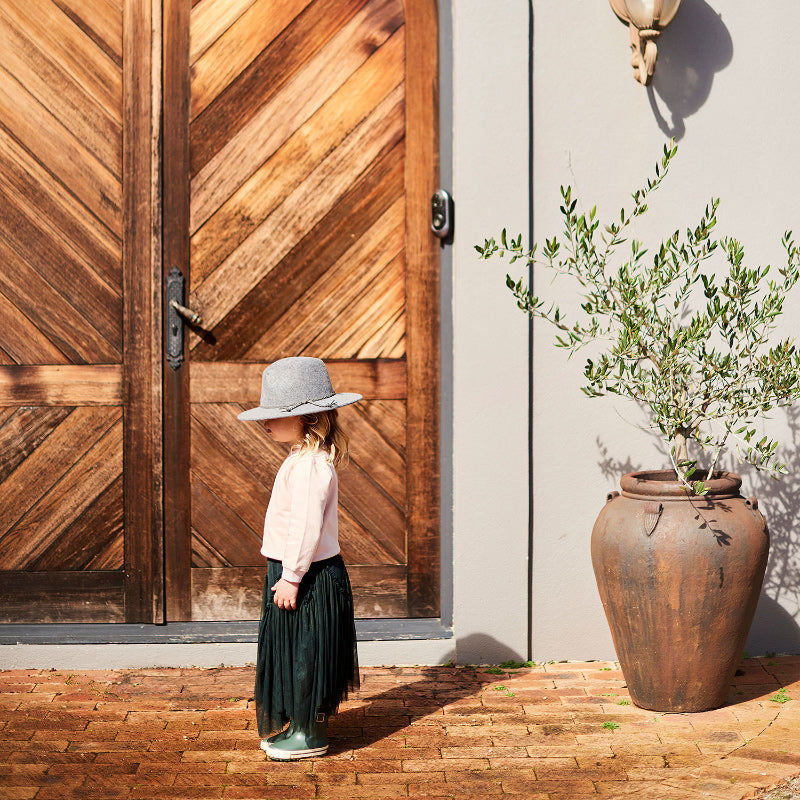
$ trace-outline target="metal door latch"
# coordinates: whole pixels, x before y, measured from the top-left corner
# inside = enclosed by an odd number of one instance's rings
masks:
[[[176,369],[184,362],[184,319],[193,324],[198,325],[203,321],[200,314],[184,305],[185,281],[181,272],[177,267],[173,267],[168,274],[166,288],[166,302],[165,325],[166,359],[172,369]]]
[[[435,236],[442,240],[443,243],[452,244],[454,228],[453,220],[454,214],[454,204],[452,198],[446,190],[439,189],[431,196],[431,230]]]

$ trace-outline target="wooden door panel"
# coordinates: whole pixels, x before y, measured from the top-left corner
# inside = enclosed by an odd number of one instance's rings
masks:
[[[263,281],[241,296],[237,304],[215,328],[213,339],[199,340],[194,348],[194,359],[227,361],[236,358],[261,359],[270,340],[260,345],[263,331],[273,330],[285,313],[305,296],[314,292],[317,283],[324,275],[324,263],[346,263],[346,257],[351,246],[362,247],[394,199],[402,194],[404,165],[402,142],[379,159],[340,196],[332,207],[283,258],[284,269],[271,271],[268,280]],[[261,352],[257,354],[251,350],[261,346]],[[343,237],[340,232],[346,228],[348,233]]]
[[[0,141],[0,175],[5,186],[36,209],[40,223],[52,230],[75,251],[83,254],[87,262],[107,281],[116,286],[119,282],[119,239],[104,226],[98,225],[91,215],[87,215],[75,197],[22,147],[10,138],[2,137]]]
[[[375,40],[375,31],[359,31],[364,22],[372,25],[374,16],[361,13],[353,19],[354,31],[345,29],[332,39],[262,107],[248,125],[227,143],[192,180],[191,232],[193,237],[213,214],[220,221],[211,224],[216,235],[203,236],[201,241],[226,243],[227,237],[237,236],[240,241],[311,169],[320,159],[322,154],[359,123],[381,98],[397,85],[402,76],[404,51],[403,29],[387,29],[382,39]],[[341,40],[354,39],[361,45],[342,50]],[[232,230],[224,228],[225,217],[237,220],[237,227]],[[199,242],[193,266],[203,261]],[[247,212],[235,218],[237,207]],[[281,181],[269,180],[274,175],[281,175]],[[391,33],[392,43],[384,41]]]
[[[286,453],[258,426],[239,423],[236,413],[257,402],[261,371],[268,362],[289,355],[314,355],[328,361],[334,385],[364,394],[364,402],[341,413],[352,439],[350,464],[340,472],[340,542],[352,574],[359,616],[437,615],[438,611],[438,501],[437,446],[438,299],[436,242],[429,231],[428,202],[436,180],[436,12],[431,0],[354,0],[198,0],[170,0],[165,7],[165,164],[171,165],[165,197],[165,258],[188,274],[189,305],[202,313],[202,324],[188,332],[187,365],[167,374],[167,518],[175,533],[167,549],[169,613],[171,619],[257,618],[264,567],[259,551],[264,513],[274,476]],[[413,364],[409,359],[411,341],[417,342]]]
[[[263,363],[191,363],[192,450],[192,617],[210,619],[257,618],[265,564],[260,549],[264,514],[275,473],[285,457],[285,449],[271,440],[262,426],[241,424],[236,415],[252,403],[253,386],[258,387]],[[352,440],[350,462],[340,470],[340,541],[356,593],[357,613],[361,616],[407,616],[408,608],[406,597],[406,527],[404,513],[406,487],[404,453],[406,370],[404,360],[329,361],[329,368],[334,384],[347,385],[369,398],[341,413]]]
[[[404,204],[401,198],[390,206],[363,235],[334,262],[330,264],[328,254],[319,254],[316,260],[315,278],[304,292],[295,298],[290,291],[288,297],[273,291],[273,306],[284,312],[274,322],[251,338],[252,344],[246,351],[247,358],[269,362],[288,352],[330,359],[359,358],[400,358],[404,356],[404,293],[405,265],[403,255]],[[281,269],[292,270],[291,261]],[[353,270],[353,264],[361,265],[358,271]],[[343,239],[353,234],[340,233]]]
[[[76,81],[88,95],[102,107],[110,117],[121,122],[123,115],[121,100],[123,80],[121,65],[123,52],[122,43],[123,4],[96,2],[77,4],[64,2],[57,4],[49,0],[3,0],[2,13],[23,34]],[[79,4],[83,6],[83,13],[77,13]]]
[[[300,13],[311,0],[286,0],[277,4],[270,0],[248,0],[244,2],[201,3],[191,15],[190,52],[189,56],[192,69],[192,91],[190,118],[194,119],[245,69],[259,56],[262,52]]]
[[[197,619],[210,620],[255,619],[259,618],[265,570],[262,565],[254,567],[197,568],[192,570],[192,610]],[[353,590],[355,615],[359,618],[401,618],[408,616],[407,589],[407,569],[405,565],[385,566],[348,565],[348,572]]]
[[[7,622],[81,622],[152,621],[158,618],[160,541],[158,483],[152,452],[153,423],[158,415],[160,384],[152,376],[160,361],[160,341],[153,333],[153,254],[157,251],[151,206],[156,142],[152,135],[152,22],[149,5],[134,2],[9,0],[0,7],[0,312],[0,450],[3,454],[0,485],[0,620]]]
[[[256,57],[237,72],[223,89],[219,91],[201,113],[192,119],[191,132],[191,175],[196,175],[225,144],[257,115],[259,111],[292,75],[304,64],[338,31],[346,25],[366,0],[315,0],[292,19],[274,39],[270,38],[271,31],[269,27],[262,38],[258,29],[252,31],[252,36],[261,38],[253,44],[261,50]],[[274,9],[281,5],[273,1],[270,5]],[[292,12],[304,4],[293,5]]]
[[[192,284],[193,298],[203,312],[205,329],[212,330],[237,305],[240,298],[255,288],[308,231],[326,215],[357,178],[402,138],[403,105],[401,92],[395,91],[384,100],[370,117],[350,134],[343,143],[314,168],[310,174],[262,224],[257,227],[244,242],[223,261],[199,284]],[[195,337],[190,344],[197,346],[199,338]]]

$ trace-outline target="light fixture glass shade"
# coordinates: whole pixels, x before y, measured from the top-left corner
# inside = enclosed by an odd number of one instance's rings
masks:
[[[654,14],[659,0],[623,0],[628,19],[640,30],[652,28],[654,23]],[[661,0],[661,12],[657,28],[662,29],[671,22],[678,10],[682,0]]]

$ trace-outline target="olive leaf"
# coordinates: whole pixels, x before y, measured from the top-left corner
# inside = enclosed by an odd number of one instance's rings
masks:
[[[514,239],[503,229],[499,245],[493,237],[475,247],[482,259],[508,256],[510,263],[541,264],[577,282],[580,300],[572,323],[556,304],[534,294],[525,279],[506,276],[506,284],[521,311],[549,322],[556,328],[555,345],[573,354],[606,342],[606,350],[585,359],[583,392],[591,397],[615,394],[640,402],[649,410],[652,425],[663,434],[677,477],[696,494],[704,494],[720,453],[732,441],[743,460],[777,475],[787,471],[776,457],[778,442],[763,435],[758,441],[755,421],[777,407],[789,405],[800,396],[800,355],[793,339],[772,340],[786,297],[800,280],[800,250],[788,230],[782,240],[787,260],[774,277],[769,266],[748,266],[742,243],[733,237],[715,237],[719,199],[711,198],[695,226],[671,232],[656,248],[648,249],[628,232],[632,221],[647,212],[647,197],[660,187],[678,150],[674,141],[666,145],[653,177],[632,194],[633,207],[620,210],[619,221],[600,222],[595,205],[588,214],[578,212],[578,202],[569,186],[561,188],[562,235],[546,238],[539,258],[536,245],[525,251],[521,234]],[[700,471],[697,459],[689,459],[689,442],[711,453],[709,466]],[[727,265],[726,274],[705,264],[714,255]]]

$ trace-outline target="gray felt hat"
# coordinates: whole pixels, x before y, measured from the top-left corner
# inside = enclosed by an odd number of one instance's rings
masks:
[[[262,376],[262,387],[260,405],[239,414],[238,420],[262,420],[296,416],[335,409],[354,403],[362,399],[362,395],[354,393],[335,393],[325,363],[319,359],[308,357],[290,357],[275,361],[264,369]]]

